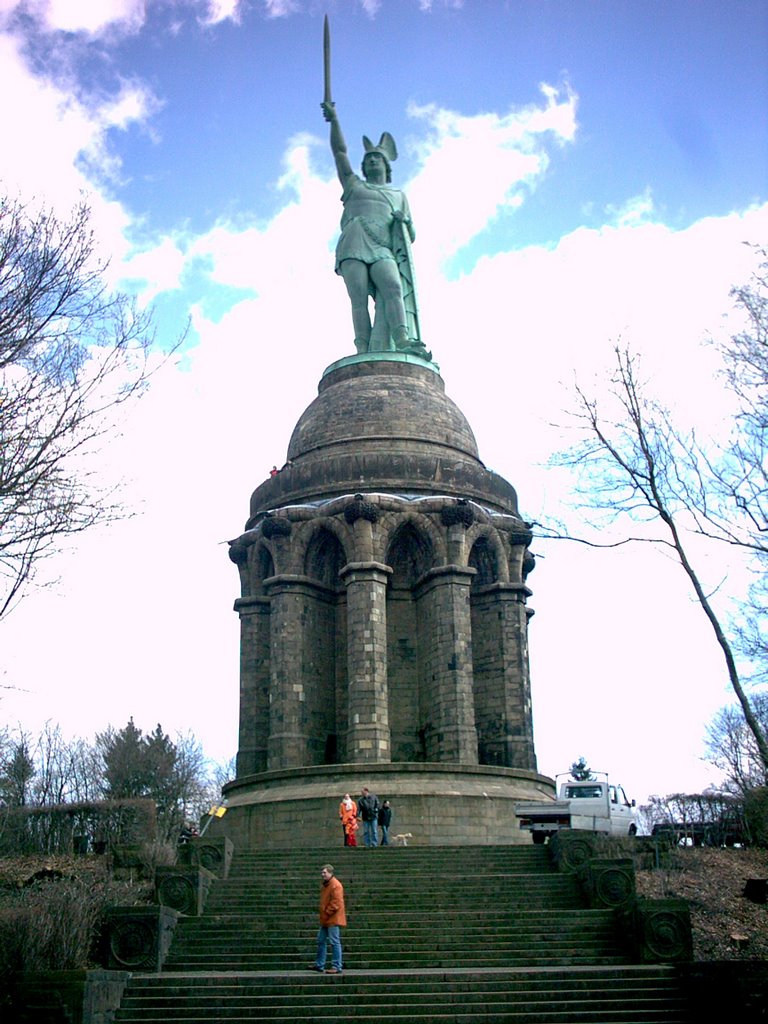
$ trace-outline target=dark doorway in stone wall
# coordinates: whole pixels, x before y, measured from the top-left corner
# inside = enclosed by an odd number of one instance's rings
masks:
[[[335,764],[339,763],[338,756],[338,742],[336,734],[330,734],[326,737],[325,750],[325,755],[324,764]]]

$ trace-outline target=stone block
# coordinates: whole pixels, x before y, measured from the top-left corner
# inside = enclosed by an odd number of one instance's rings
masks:
[[[201,916],[214,875],[204,868],[184,866],[165,866],[156,868],[155,887],[155,898],[160,905],[171,908],[187,916]]]
[[[234,849],[231,839],[222,835],[217,836],[194,836],[179,848],[179,863],[187,866],[204,868],[217,878],[222,879],[228,877]]]
[[[690,962],[693,956],[692,932],[688,901],[676,899],[637,899],[631,909],[622,914],[622,920],[631,938],[635,962],[641,963],[659,963]]]
[[[107,910],[103,923],[102,942],[102,961],[109,970],[152,971],[161,970],[170,945],[179,915],[177,911],[165,906],[140,906],[136,907],[114,907]]]
[[[632,907],[636,898],[634,865],[630,858],[612,859],[591,859],[579,872],[580,880],[591,907],[619,910],[625,910]]]
[[[597,848],[597,836],[592,832],[565,829],[556,833],[550,841],[550,848],[554,864],[559,871],[568,872],[575,872],[586,866],[588,862],[594,858]]]

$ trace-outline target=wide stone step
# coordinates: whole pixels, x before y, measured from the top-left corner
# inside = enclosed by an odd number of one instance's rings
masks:
[[[293,1019],[300,1017],[329,1020],[369,1017],[382,1012],[382,1003],[378,1001],[352,1001],[346,997],[331,1004],[297,1005],[292,1001],[286,1004],[268,1005],[258,1000],[235,1003],[229,998],[224,1005],[202,1005],[194,1001],[179,1014],[180,1007],[166,1006],[148,1007],[144,1006],[128,1007],[117,1017],[118,1021],[155,1019],[176,1020]],[[538,999],[513,999],[480,997],[476,999],[461,998],[460,1012],[463,1017],[471,1014],[504,1015],[562,1014],[576,1010],[589,1011],[595,1020],[606,1014],[610,1020],[620,1019],[617,1015],[626,1012],[627,1001],[620,996],[601,998],[579,996],[569,999],[554,991]],[[457,1015],[458,1001],[439,997],[436,993],[430,1000],[418,1001],[411,998],[405,1006],[387,1002],[385,1007],[386,1019]],[[683,1003],[670,1005],[669,994],[644,995],[634,996],[631,1017],[622,1018],[636,1021],[665,1020],[675,1011],[679,1014]]]
[[[670,969],[636,968],[613,969],[604,967],[587,969],[528,971],[429,973],[357,976],[350,972],[339,978],[314,975],[191,975],[135,976],[116,1018],[118,1022],[190,1021],[291,1020],[355,1021],[381,1020],[383,1007],[387,1019],[463,1024],[492,1024],[501,1021],[535,1024],[575,1022],[651,1024],[656,1021],[684,1023],[687,1019],[674,974]]]
[[[614,919],[610,910],[576,908],[570,909],[529,909],[510,912],[496,908],[485,908],[470,912],[453,907],[444,911],[430,911],[418,916],[404,911],[374,910],[357,911],[349,926],[400,929],[404,928],[433,929],[435,925],[450,924],[469,929],[492,929],[498,927],[578,927]],[[178,927],[190,929],[203,933],[209,928],[228,928],[264,919],[249,912],[217,914],[199,919],[183,919]],[[316,911],[305,909],[301,912],[286,914],[274,913],[275,921],[285,920],[285,926],[278,926],[279,930],[292,930],[295,925],[306,920],[317,921]]]
[[[597,950],[594,955],[560,955],[551,951],[536,954],[516,955],[471,954],[461,953],[437,955],[433,953],[425,963],[412,956],[380,956],[373,953],[367,956],[358,954],[345,959],[345,970],[400,970],[431,969],[450,970],[459,968],[480,969],[508,969],[512,964],[524,968],[540,968],[548,966],[570,967],[607,965],[620,966],[627,963],[627,959],[609,950]],[[180,957],[169,964],[171,970],[213,970],[243,972],[257,971],[300,970],[309,962],[314,954],[307,949],[304,956],[254,957],[225,956],[220,958],[208,957],[197,959],[193,957]]]
[[[228,879],[214,881],[203,917],[180,919],[162,974],[131,977],[115,1024],[272,1022],[381,1024],[382,1018],[409,1024],[638,1024],[687,1024],[686,1012],[674,968],[632,966],[613,912],[587,909],[576,877],[554,871],[546,847],[435,848],[408,846],[381,850],[261,851],[235,854]],[[344,932],[345,973],[342,977],[321,975],[307,969],[314,957],[320,865],[332,862],[345,888],[349,925]]]
[[[437,933],[427,928],[392,929],[373,931],[345,930],[344,945],[385,945],[414,950],[436,948],[449,944],[480,942],[495,949],[512,944],[518,945],[530,942],[556,942],[560,945],[586,943],[606,936],[613,941],[616,936],[612,922],[568,929],[546,928],[507,928],[495,930],[465,928],[459,931],[448,929]],[[283,949],[293,944],[314,938],[315,931],[266,933],[262,930],[255,929],[239,936],[239,947],[244,950],[252,946],[262,949]],[[232,949],[231,933],[223,929],[202,934],[192,931],[176,938],[187,949],[213,949],[218,946]]]

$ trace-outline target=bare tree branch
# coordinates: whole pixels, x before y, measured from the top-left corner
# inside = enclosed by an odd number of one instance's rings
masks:
[[[669,412],[646,394],[646,384],[639,376],[639,357],[628,349],[617,346],[614,350],[615,361],[609,389],[609,404],[619,412],[611,418],[604,417],[596,399],[576,384],[574,418],[585,434],[583,441],[555,458],[556,464],[576,468],[587,506],[616,520],[660,524],[666,536],[643,540],[671,549],[684,572],[720,648],[730,681],[764,768],[768,772],[768,736],[745,691],[732,644],[703,585],[692,555],[691,537],[699,536],[736,546],[759,557],[768,554],[760,531],[762,491],[746,495],[740,487],[750,474],[759,479],[764,476],[764,467],[744,464],[746,447],[735,461],[709,459],[693,437],[684,436],[675,429]],[[573,539],[596,546],[618,546],[641,539],[632,534],[620,540],[597,545],[578,537]],[[764,386],[768,390],[768,358]],[[732,500],[740,494],[744,503]]]
[[[65,222],[48,212],[30,213],[20,202],[0,198],[0,500],[0,617],[8,612],[33,577],[39,560],[57,550],[64,539],[126,514],[114,492],[99,482],[91,469],[92,458],[114,432],[121,407],[143,394],[151,376],[148,358],[155,340],[152,314],[138,309],[131,297],[106,290],[104,263],[97,261],[87,205],[81,204]]]

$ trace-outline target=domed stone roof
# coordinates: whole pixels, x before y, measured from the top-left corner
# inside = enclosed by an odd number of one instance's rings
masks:
[[[458,455],[479,460],[475,438],[467,420],[452,400],[446,396],[442,378],[427,365],[386,360],[352,363],[331,371],[320,382],[318,396],[301,416],[293,432],[288,449],[288,460],[295,460],[313,451],[333,445],[353,445],[356,450],[442,450],[448,457]]]
[[[339,361],[327,370],[319,384],[318,395],[298,420],[288,447],[286,466],[253,492],[248,528],[262,512],[289,504],[314,502],[360,491],[424,495],[443,494],[472,499],[495,510],[518,515],[516,491],[507,481],[486,469],[480,460],[475,437],[465,416],[445,393],[444,383],[432,365],[418,359],[353,357]]]

